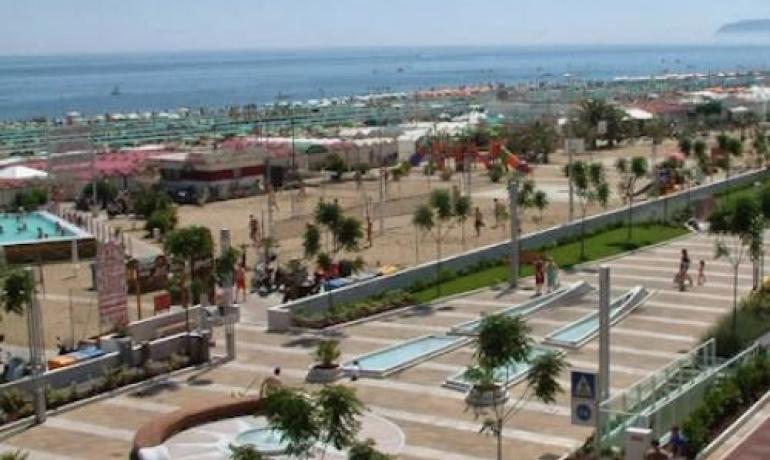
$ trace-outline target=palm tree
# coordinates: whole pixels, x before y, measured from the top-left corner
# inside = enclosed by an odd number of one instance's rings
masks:
[[[693,149],[698,165],[699,169],[711,179],[712,175],[712,170],[710,157],[707,153],[707,145],[705,141],[698,139],[693,145]]]
[[[648,166],[647,161],[644,157],[638,156],[632,158],[630,162],[624,158],[619,158],[616,162],[616,169],[620,176],[618,187],[621,194],[628,204],[629,208],[628,213],[629,217],[628,222],[628,230],[627,239],[630,243],[632,239],[633,217],[633,201],[635,194],[636,184],[638,180],[644,177],[648,174]]]
[[[213,246],[213,242],[211,234],[208,228],[200,226],[190,226],[172,231],[166,238],[164,242],[164,250],[173,257],[178,260],[187,262],[189,265],[189,275],[188,286],[192,292],[192,284],[195,280],[195,265],[198,260],[203,260],[211,257]],[[193,301],[192,295],[185,303],[185,317],[186,331],[190,333],[189,320],[189,307]]]
[[[552,404],[562,389],[557,379],[566,367],[563,357],[555,352],[543,354],[533,358],[531,341],[528,336],[530,329],[522,317],[513,317],[501,315],[493,315],[484,318],[480,324],[474,357],[475,364],[466,371],[466,377],[474,383],[474,387],[479,384],[491,387],[493,392],[503,389],[505,383],[497,382],[494,377],[497,369],[510,367],[519,364],[530,366],[525,387],[515,402],[508,407],[504,398],[492,398],[493,403],[490,409],[473,407],[476,416],[484,418],[481,431],[491,433],[497,440],[497,459],[502,460],[502,442],[505,423],[520,411],[528,400],[534,397],[546,404]],[[468,403],[473,406],[473,401],[469,398]]]
[[[770,151],[765,133],[758,128],[755,132],[754,139],[752,144],[754,149],[755,157],[756,167],[762,167],[767,159],[768,154]]]
[[[14,270],[6,272],[2,280],[2,291],[0,294],[0,304],[5,312],[19,315],[23,314],[26,305],[31,302],[34,289],[34,280],[27,272],[19,270]]]
[[[336,200],[333,202],[327,202],[323,200],[318,202],[314,215],[315,222],[327,228],[327,251],[328,249],[328,235],[333,234],[334,230],[342,217],[343,213],[341,208]]]
[[[609,104],[605,101],[600,99],[586,99],[580,102],[578,109],[578,118],[577,123],[574,127],[575,134],[585,139],[594,151],[597,147],[597,141],[599,137],[597,129],[601,122],[606,123],[606,133],[600,136],[608,141],[611,146],[620,141],[623,135],[622,123],[623,113],[616,107]]]
[[[238,446],[232,444],[228,446],[229,452],[229,460],[265,460],[265,457],[259,452],[251,444],[247,444]]]

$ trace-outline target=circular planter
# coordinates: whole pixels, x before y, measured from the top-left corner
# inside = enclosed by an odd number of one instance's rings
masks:
[[[468,393],[465,399],[468,404],[475,407],[485,407],[504,404],[509,399],[510,395],[507,390],[499,387],[492,387],[480,388],[474,386]]]
[[[321,367],[317,365],[312,365],[309,369],[305,380],[310,383],[329,383],[334,382],[341,374],[341,369],[337,364],[333,367]]]

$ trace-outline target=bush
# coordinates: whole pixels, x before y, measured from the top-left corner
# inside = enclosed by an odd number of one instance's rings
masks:
[[[733,328],[733,313],[726,314],[705,334],[704,341],[712,338],[716,340],[718,356],[726,358],[733,356],[747,347],[760,337],[770,331],[770,292],[763,290],[741,300],[735,317],[735,328]]]
[[[29,455],[21,450],[17,450],[13,452],[7,452],[0,454],[0,460],[27,460]]]
[[[338,154],[334,153],[329,155],[325,158],[323,168],[334,173],[332,179],[336,181],[341,180],[343,174],[348,171],[348,166],[344,159]]]
[[[6,421],[13,421],[27,416],[32,414],[33,408],[31,403],[24,394],[17,389],[11,389],[0,393],[0,409],[5,415]]]
[[[493,183],[497,183],[501,180],[505,173],[503,166],[498,163],[495,163],[489,167],[488,174],[489,178]]]
[[[155,210],[145,222],[145,230],[151,234],[154,228],[158,228],[163,236],[174,229],[178,222],[176,208],[171,207],[166,209],[161,209]]]
[[[26,210],[34,210],[44,205],[48,202],[48,194],[46,190],[42,188],[35,187],[28,191],[17,193],[14,199],[14,208],[23,208]]]
[[[348,456],[348,460],[389,460],[393,458],[374,449],[375,442],[369,439],[367,441],[361,442],[357,442],[349,449]]]
[[[300,310],[292,313],[292,322],[295,326],[318,329],[362,318],[412,304],[415,300],[411,294],[400,290],[393,290],[379,296],[354,302],[337,304],[324,311]]]
[[[162,210],[167,210],[173,206],[172,202],[167,193],[160,191],[151,189],[149,190],[141,190],[134,195],[134,208],[133,210],[136,215],[146,219],[150,217],[155,211]]]

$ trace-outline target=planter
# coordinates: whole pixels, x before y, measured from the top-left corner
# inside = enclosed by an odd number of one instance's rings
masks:
[[[317,365],[312,365],[309,369],[305,380],[310,383],[330,383],[335,381],[341,374],[341,369],[337,364],[333,367],[321,367]]]
[[[467,394],[465,400],[467,404],[476,407],[486,407],[504,404],[509,399],[510,395],[508,391],[497,386],[493,387],[478,387],[474,386]]]

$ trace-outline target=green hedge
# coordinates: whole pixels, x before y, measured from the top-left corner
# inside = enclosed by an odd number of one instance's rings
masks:
[[[754,293],[741,300],[736,313],[735,321],[736,325],[733,329],[733,316],[732,312],[723,316],[716,325],[711,328],[704,336],[704,341],[712,338],[716,340],[718,356],[727,358],[735,355],[749,346],[756,340],[770,331],[770,292],[764,289],[758,293]]]
[[[416,281],[406,292],[399,290],[360,301],[333,305],[330,309],[323,311],[313,311],[313,309],[301,309],[292,313],[292,322],[294,326],[310,328],[321,328],[358,319],[416,303],[420,304],[435,300],[438,296],[436,285],[441,282],[441,296],[448,296],[490,286],[508,280],[507,256],[496,260],[483,260],[458,271],[442,270],[437,278]],[[586,249],[588,260],[596,260],[619,254],[626,251],[668,240],[686,234],[687,230],[681,227],[659,224],[639,224],[635,226],[633,242],[627,241],[627,231],[622,223],[586,236]],[[569,268],[581,262],[580,255],[580,237],[562,240],[537,251],[551,256],[563,268]],[[519,277],[532,276],[533,270],[531,265],[525,265],[520,268]]]
[[[713,383],[707,390],[700,404],[682,423],[682,431],[687,442],[688,458],[693,458],[735,420],[764,395],[770,388],[770,361],[767,355],[763,353],[739,366],[736,370]]]

